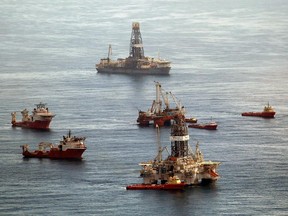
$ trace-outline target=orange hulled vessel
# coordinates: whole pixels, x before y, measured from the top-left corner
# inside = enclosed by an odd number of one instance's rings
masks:
[[[182,106],[180,101],[176,99],[176,97],[170,92],[164,92],[159,82],[155,82],[156,88],[156,100],[153,100],[153,102],[151,108],[149,108],[147,112],[139,110],[137,121],[140,126],[148,126],[152,124],[155,126],[158,125],[159,127],[164,126],[170,126],[172,121],[173,120],[175,115],[180,115],[184,116],[185,115],[185,111],[184,106]],[[172,97],[173,101],[175,102],[176,106],[175,108],[171,108],[170,105],[169,100],[169,96]],[[161,95],[166,107],[162,110],[162,104]]]
[[[198,120],[196,118],[192,117],[190,118],[185,118],[185,122],[188,123],[197,123]]]
[[[127,190],[176,190],[183,189],[187,186],[196,185],[204,185],[212,183],[218,180],[220,177],[216,170],[221,162],[205,161],[203,155],[199,149],[199,143],[196,144],[196,149],[194,152],[188,143],[189,139],[188,128],[183,117],[183,116],[174,116],[174,122],[171,127],[171,134],[170,138],[171,144],[171,153],[168,152],[167,148],[162,148],[159,139],[159,127],[157,127],[158,143],[158,153],[155,158],[147,162],[143,162],[139,164],[142,168],[140,171],[140,177],[143,178],[143,183],[139,184],[133,184],[126,187]],[[162,159],[162,151],[167,150],[168,154],[167,159]]]
[[[21,146],[22,148],[22,155],[26,158],[40,158],[61,159],[69,159],[80,160],[82,159],[82,155],[86,149],[86,147],[84,142],[86,138],[85,137],[81,137],[71,136],[71,132],[70,130],[67,136],[63,136],[63,140],[58,144],[54,144],[47,142],[42,142],[38,144],[38,149],[33,151],[29,151],[29,146],[26,144]]]
[[[264,107],[264,108],[262,112],[246,112],[242,113],[242,116],[252,116],[257,117],[270,118],[274,118],[274,117],[276,113],[272,106],[269,105],[269,103],[265,106]]]
[[[187,186],[185,183],[181,182],[179,178],[176,176],[172,176],[174,177],[170,177],[168,181],[166,183],[162,184],[137,184],[129,185],[125,188],[128,190],[183,190]]]
[[[37,129],[49,129],[50,124],[52,120],[55,115],[48,110],[48,108],[45,103],[41,103],[41,101],[39,104],[35,104],[36,106],[32,112],[32,115],[29,115],[29,111],[26,109],[25,108],[22,112],[21,110],[22,117],[22,121],[17,121],[16,118],[16,112],[13,112],[11,113],[12,119],[11,123],[13,127],[21,127]]]

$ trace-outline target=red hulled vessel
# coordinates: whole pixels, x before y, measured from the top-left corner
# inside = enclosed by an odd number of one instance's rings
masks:
[[[272,106],[269,105],[269,103],[265,106],[264,107],[264,108],[262,112],[246,112],[242,113],[242,116],[252,116],[257,117],[270,118],[274,118],[274,117],[276,113]]]
[[[29,150],[29,146],[26,144],[21,146],[22,148],[22,155],[26,158],[40,158],[61,159],[70,159],[81,160],[83,152],[87,149],[84,142],[86,138],[85,137],[81,137],[71,136],[71,132],[70,130],[67,136],[63,136],[63,140],[58,144],[57,145],[47,142],[42,142],[38,144],[38,150],[30,151]]]
[[[46,107],[46,104],[40,102],[39,104],[35,104],[36,106],[32,112],[32,115],[29,115],[29,111],[26,109],[25,108],[22,112],[21,110],[22,117],[22,121],[17,121],[16,118],[16,112],[12,112],[11,114],[12,116],[12,120],[11,122],[12,126],[17,127],[21,127],[37,129],[49,129],[49,127],[53,117],[55,116],[53,113],[49,112],[48,107]]]
[[[218,125],[217,124],[216,122],[209,122],[211,123],[201,124],[189,124],[188,127],[191,128],[205,129],[208,130],[216,130]]]

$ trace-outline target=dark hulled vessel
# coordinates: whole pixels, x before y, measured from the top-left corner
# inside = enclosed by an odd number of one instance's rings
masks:
[[[145,74],[160,75],[168,75],[170,70],[170,62],[159,58],[155,58],[144,56],[144,51],[140,29],[140,24],[137,22],[132,22],[132,31],[130,43],[130,50],[129,57],[125,58],[120,58],[116,60],[111,60],[110,56],[112,53],[112,49],[110,44],[109,46],[108,57],[101,59],[99,63],[95,65],[98,73],[106,73],[129,74],[140,74],[147,75]]]

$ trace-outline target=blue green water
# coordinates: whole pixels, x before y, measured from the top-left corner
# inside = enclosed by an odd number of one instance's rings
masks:
[[[104,1],[41,1],[29,0],[25,2],[2,0],[0,8],[0,135],[0,215],[200,215],[288,215],[288,183],[287,179],[288,107],[287,99],[288,63],[288,38],[287,18],[288,4],[285,0],[241,1],[222,0],[208,1]],[[222,178],[212,187],[196,187],[184,192],[146,191],[126,191],[125,186],[132,183],[140,183],[138,163],[155,158],[157,148],[157,136],[154,128],[139,128],[136,123],[138,109],[147,110],[155,97],[154,81],[159,81],[166,91],[172,91],[186,108],[187,115],[195,117],[200,121],[215,120],[218,124],[217,131],[190,129],[190,145],[194,148],[198,140],[205,159],[223,162],[218,171]],[[112,58],[128,57],[131,25],[135,21],[139,21],[146,56],[159,56],[172,62],[171,76],[133,76],[96,74],[95,63],[107,55],[108,45],[112,43],[113,51]],[[32,149],[41,141],[58,142],[70,128],[75,135],[87,137],[87,148],[82,162],[29,159],[22,159],[20,145],[28,143]],[[40,101],[48,103],[49,110],[57,114],[51,124],[51,130],[46,132],[10,127],[11,112],[26,108],[30,110]],[[267,119],[242,117],[240,112],[261,110],[268,101],[277,111],[276,119]],[[170,148],[169,128],[160,128],[161,145]]]

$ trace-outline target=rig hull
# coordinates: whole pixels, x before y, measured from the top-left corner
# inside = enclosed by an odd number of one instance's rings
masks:
[[[177,184],[136,184],[130,185],[125,188],[128,190],[183,190],[187,185],[184,183],[181,183]]]
[[[171,68],[156,68],[144,69],[140,69],[134,68],[136,69],[124,68],[102,68],[96,67],[98,73],[118,74],[127,74],[144,75],[169,75],[170,69]]]
[[[174,116],[170,114],[162,112],[161,115],[157,115],[147,116],[145,112],[140,111],[137,119],[137,123],[141,126],[148,126],[152,124],[153,124],[154,127],[156,127],[156,125],[160,127],[165,126],[170,126],[171,124],[171,120],[173,120]]]

